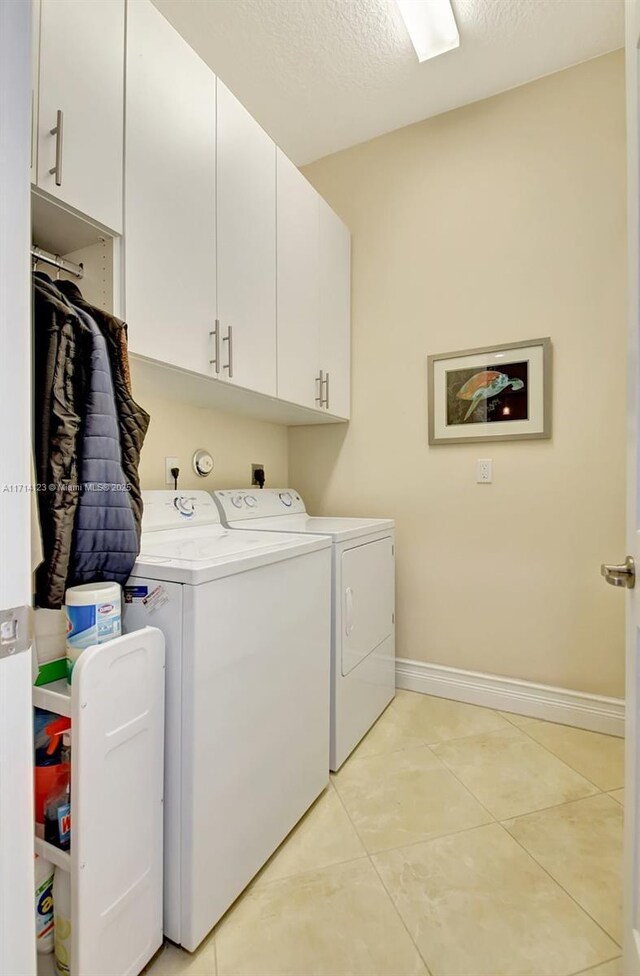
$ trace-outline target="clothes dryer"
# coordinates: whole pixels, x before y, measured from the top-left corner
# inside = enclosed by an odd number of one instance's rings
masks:
[[[224,522],[233,529],[277,533],[288,532],[310,536],[324,535],[331,539],[333,556],[332,615],[331,730],[330,767],[337,770],[394,697],[395,691],[395,541],[393,520],[383,519],[313,517],[308,514],[303,500],[297,491],[290,489],[238,490],[215,491],[215,496]]]

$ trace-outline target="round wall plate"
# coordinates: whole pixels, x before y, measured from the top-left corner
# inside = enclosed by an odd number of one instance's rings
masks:
[[[213,457],[209,452],[203,449],[197,449],[194,454],[192,460],[193,469],[196,474],[201,477],[206,477],[212,472],[214,465]]]

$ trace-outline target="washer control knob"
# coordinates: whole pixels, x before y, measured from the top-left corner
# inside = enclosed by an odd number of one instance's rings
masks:
[[[180,515],[186,518],[192,518],[195,514],[194,498],[180,496],[176,496],[174,500],[174,506]]]
[[[231,498],[231,501],[235,508],[241,508],[243,499],[241,495],[236,495]]]
[[[246,496],[244,500],[247,507],[253,508],[257,505],[256,499],[254,496]]]
[[[290,492],[282,492],[278,495],[281,501],[286,507],[291,507],[292,503],[292,498]]]

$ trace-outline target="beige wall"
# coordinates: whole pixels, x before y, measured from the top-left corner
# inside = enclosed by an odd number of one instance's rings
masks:
[[[625,235],[624,57],[620,51],[321,160],[304,171],[353,231],[353,418],[349,426],[290,430],[290,479],[317,513],[393,516],[397,520],[398,652],[400,656],[615,696],[623,694],[623,596],[600,581],[598,564],[624,555]],[[554,346],[554,433],[551,441],[429,447],[427,443],[426,362],[427,354],[550,335]],[[475,458],[494,458],[494,484],[475,485]]]
[[[132,368],[134,391],[137,400],[151,415],[152,420],[143,450],[140,468],[142,487],[146,489],[161,489],[167,487],[164,482],[165,455],[180,457],[180,487],[190,489],[198,488],[211,491],[220,488],[249,486],[250,482],[251,463],[264,463],[269,483],[274,486],[285,484],[288,479],[288,455],[287,428],[260,422],[218,411],[204,409],[159,396],[156,390],[145,384],[137,373],[134,361]],[[214,472],[204,480],[194,474],[191,463],[193,453],[200,447],[210,451],[214,458]]]

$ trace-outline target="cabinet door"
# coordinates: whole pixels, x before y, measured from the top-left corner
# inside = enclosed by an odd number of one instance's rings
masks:
[[[132,352],[204,374],[209,372],[213,346],[210,336],[216,319],[215,117],[215,76],[148,0],[136,0],[128,4],[126,116],[124,286],[126,316],[129,327],[129,345]]]
[[[78,211],[118,233],[122,232],[122,182],[124,110],[124,0],[42,0],[41,11],[38,132],[38,186]]]
[[[319,210],[317,193],[290,160],[278,149],[277,154],[277,266],[278,396],[282,399],[313,408],[319,408],[320,389],[319,378],[319,315],[318,230]]]
[[[324,200],[319,198],[319,237],[320,303],[320,365],[325,375],[324,406],[331,414],[348,419],[350,412],[350,232]]]
[[[341,659],[339,663],[342,675],[346,675],[389,637],[393,630],[394,594],[394,571],[393,542],[391,536],[362,545],[357,545],[343,552],[340,561],[342,610],[341,623]]]
[[[219,360],[212,367],[214,375],[250,389],[275,396],[276,390],[276,145],[218,78],[217,87],[217,272],[219,336]]]

